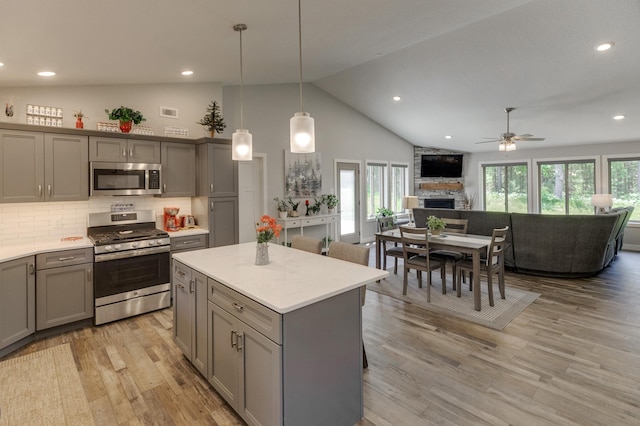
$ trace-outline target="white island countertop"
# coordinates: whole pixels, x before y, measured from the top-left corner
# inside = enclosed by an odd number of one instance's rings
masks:
[[[211,278],[281,314],[287,313],[388,276],[389,272],[274,244],[269,245],[270,265],[255,266],[256,243],[241,244],[173,254],[173,258]]]

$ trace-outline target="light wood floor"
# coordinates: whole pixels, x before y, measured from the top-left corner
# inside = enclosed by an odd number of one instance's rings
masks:
[[[439,314],[372,292],[368,293],[364,309],[364,337],[369,363],[364,375],[365,417],[359,425],[544,425],[638,425],[640,419],[640,253],[623,252],[613,264],[597,277],[566,280],[508,274],[507,291],[510,286],[538,292],[542,295],[501,332]],[[96,327],[91,327],[38,341],[11,355],[16,356],[69,341],[96,423],[106,425],[160,424],[192,424],[223,425],[242,424],[239,419],[179,352],[171,337],[172,316],[170,309]]]

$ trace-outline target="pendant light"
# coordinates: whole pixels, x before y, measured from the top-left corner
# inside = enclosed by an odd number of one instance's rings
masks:
[[[300,112],[296,112],[290,120],[290,149],[292,153],[311,153],[315,152],[315,139],[314,120],[309,113],[304,112],[303,103],[303,90],[302,67],[302,42],[301,19],[301,0],[298,0],[299,22],[299,53],[300,107]]]
[[[243,74],[242,45],[242,32],[247,29],[247,24],[237,24],[232,28],[240,33],[240,129],[237,129],[232,135],[232,160],[241,161],[252,161],[252,135],[248,130],[243,128]]]

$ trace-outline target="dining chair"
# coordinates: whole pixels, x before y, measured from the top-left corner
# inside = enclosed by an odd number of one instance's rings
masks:
[[[506,245],[507,234],[509,227],[494,229],[492,235],[490,244],[488,248],[486,257],[481,262],[481,273],[487,274],[487,286],[490,306],[494,306],[492,279],[493,274],[497,274],[498,278],[498,284],[501,298],[505,300],[504,265],[504,249]],[[469,282],[473,284],[473,262],[469,259],[458,261],[455,265],[457,276],[457,296],[461,298],[461,287],[460,278],[463,271],[469,271]]]
[[[427,272],[427,302],[430,302],[431,271],[441,269],[442,293],[446,295],[446,283],[445,264],[443,260],[430,255],[428,237],[428,228],[418,228],[401,226],[400,228],[404,265],[403,295],[407,295],[408,275],[409,269],[415,269],[417,273],[418,283],[419,288],[422,288],[422,272]]]
[[[297,235],[292,238],[291,243],[292,248],[301,250],[317,254],[322,254],[322,240],[310,237],[299,235]]]
[[[453,290],[456,290],[457,282],[456,276],[457,276],[455,265],[456,262],[463,260],[468,257],[464,254],[456,251],[439,249],[439,250],[431,250],[431,256],[439,258],[445,262],[445,268],[447,264],[451,264],[452,277],[453,281]],[[468,219],[441,218],[445,223],[445,232],[450,233],[466,234],[468,227]],[[463,273],[462,277],[462,281],[466,283],[466,279]]]
[[[382,243],[383,263],[383,269],[386,270],[387,266],[387,256],[390,256],[394,258],[394,274],[398,275],[397,274],[398,264],[398,259],[403,258],[403,254],[402,247],[400,247],[396,241],[393,246],[387,246],[387,241],[383,239]],[[389,230],[396,229],[395,221],[393,217],[377,217],[378,232],[383,232]]]
[[[335,241],[330,244],[327,256],[338,259],[351,262],[365,266],[369,266],[369,247],[336,241]],[[360,287],[361,297],[361,306],[364,306],[366,293],[366,286]],[[368,363],[363,341],[363,368],[368,368]]]

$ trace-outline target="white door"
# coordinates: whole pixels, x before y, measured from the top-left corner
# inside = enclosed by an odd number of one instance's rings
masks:
[[[336,162],[336,175],[339,201],[338,208],[340,215],[340,241],[351,243],[360,243],[360,187],[359,183],[360,173],[360,167],[359,163]]]
[[[262,215],[268,213],[266,209],[266,155],[254,153],[252,161],[242,161],[238,162],[239,211],[239,243],[255,241],[256,236],[255,231],[255,224]]]

